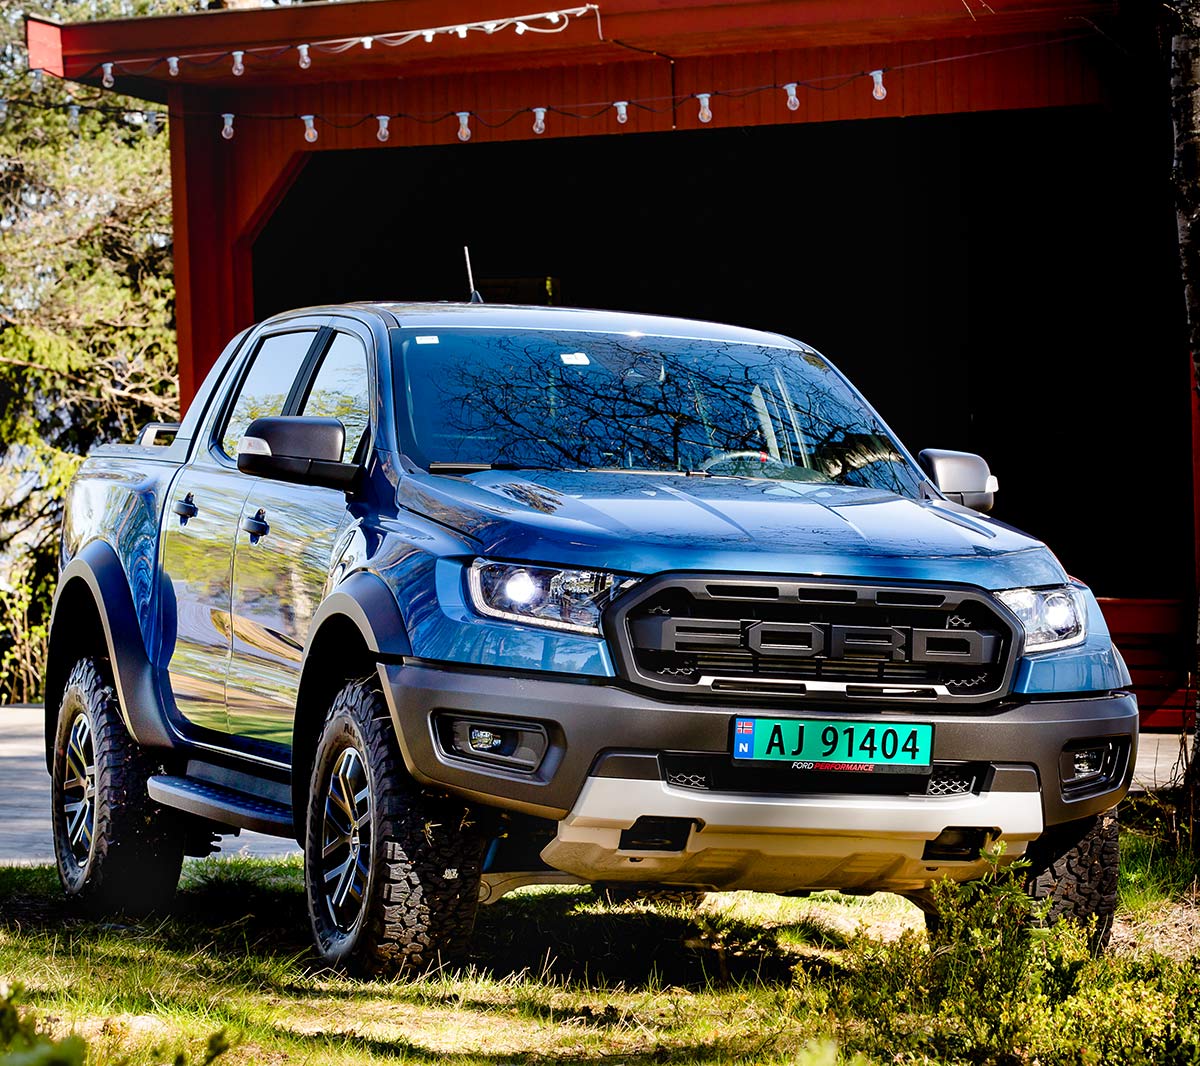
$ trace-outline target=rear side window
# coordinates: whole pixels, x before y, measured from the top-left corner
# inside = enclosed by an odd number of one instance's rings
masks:
[[[353,461],[369,423],[369,383],[367,357],[363,344],[354,335],[338,332],[321,363],[301,413],[305,415],[340,418],[346,431],[343,461]]]
[[[305,330],[270,336],[263,340],[253,358],[249,372],[242,380],[237,396],[219,436],[222,450],[231,458],[236,458],[238,446],[250,423],[256,418],[280,415],[315,335],[316,330]]]

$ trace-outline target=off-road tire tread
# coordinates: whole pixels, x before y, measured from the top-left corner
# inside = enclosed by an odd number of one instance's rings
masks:
[[[59,876],[68,894],[90,909],[140,914],[160,908],[170,901],[178,885],[183,860],[184,831],[174,811],[153,801],[147,793],[146,780],[161,769],[156,760],[131,737],[123,720],[106,660],[89,657],[78,660],[68,675],[56,733],[53,786],[55,842]],[[74,860],[61,825],[61,767],[67,737],[61,710],[76,693],[90,713],[96,773],[96,788],[92,852],[82,868]],[[70,872],[63,866],[70,861]]]
[[[1029,848],[1028,857],[1031,863],[1025,889],[1034,899],[1051,901],[1043,920],[1050,925],[1065,919],[1085,926],[1095,917],[1096,923],[1090,937],[1092,950],[1101,950],[1109,942],[1117,903],[1119,862],[1118,819],[1115,809],[1097,816],[1050,829]]]
[[[477,912],[485,841],[465,802],[430,792],[417,785],[406,771],[381,692],[373,681],[352,681],[341,689],[331,704],[322,729],[322,745],[330,726],[342,715],[352,720],[359,734],[374,795],[372,874],[367,890],[366,915],[350,946],[335,963],[351,971],[364,974],[413,974],[460,962],[467,951]],[[306,854],[314,851],[313,834],[319,837],[322,806],[318,800],[325,761],[318,749],[310,794]],[[305,860],[309,910],[320,949],[324,950],[318,924],[323,919],[322,902],[313,889]],[[453,868],[458,876],[448,880],[443,874]]]

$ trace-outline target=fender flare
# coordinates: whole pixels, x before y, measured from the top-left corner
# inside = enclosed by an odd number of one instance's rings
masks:
[[[315,734],[326,708],[325,703],[342,686],[339,679],[332,685],[328,671],[322,670],[325,642],[321,634],[328,632],[331,624],[339,628],[349,623],[357,631],[369,656],[375,663],[411,655],[411,645],[398,602],[388,585],[375,572],[356,571],[340,582],[321,604],[313,618],[301,670],[297,711],[293,727],[292,762],[292,798],[294,811],[303,812],[307,809],[308,777],[318,738]],[[314,663],[314,649],[322,647],[322,653]],[[303,813],[296,817],[297,826],[303,825]],[[334,681],[342,676],[335,673]]]
[[[335,615],[347,618],[355,625],[372,655],[389,658],[411,656],[412,652],[407,630],[396,598],[382,578],[370,571],[358,571],[341,581],[320,606],[313,619],[301,673],[303,679],[311,650],[326,621]]]
[[[73,590],[85,585],[101,625],[103,642],[111,667],[122,718],[132,738],[141,746],[168,748],[175,746],[155,669],[149,658],[124,569],[113,547],[103,540],[94,540],[84,547],[62,571],[52,604],[47,669],[46,730],[47,766],[51,766],[60,692],[72,663],[71,650],[81,645],[72,638],[72,620],[59,614],[63,602],[74,598]]]

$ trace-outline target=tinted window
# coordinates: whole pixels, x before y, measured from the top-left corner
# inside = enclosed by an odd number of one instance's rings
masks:
[[[346,432],[343,461],[353,460],[369,422],[369,390],[366,352],[361,342],[351,334],[337,333],[321,364],[301,413],[307,415],[339,418],[344,425]]]
[[[236,401],[220,436],[222,450],[231,458],[236,457],[238,446],[249,424],[256,418],[281,414],[289,393],[316,332],[309,330],[270,336],[263,341],[255,355],[249,371],[241,384]]]
[[[464,462],[558,469],[617,469],[707,473],[711,475],[853,485],[917,496],[920,476],[862,398],[820,356],[810,352],[741,343],[633,335],[443,329],[409,337],[403,342],[404,395],[419,461]]]

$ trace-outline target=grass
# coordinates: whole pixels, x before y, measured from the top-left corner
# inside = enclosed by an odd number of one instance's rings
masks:
[[[197,1055],[215,1030],[234,1034],[235,1046],[220,1062],[366,1063],[383,1059],[457,1064],[614,1058],[626,1063],[796,1061],[798,1056],[828,1060],[823,1019],[800,1010],[792,967],[848,942],[862,916],[915,925],[920,914],[899,897],[852,898],[826,892],[810,899],[784,899],[747,893],[717,894],[699,907],[607,903],[589,889],[525,889],[480,912],[473,960],[462,970],[397,981],[354,981],[319,968],[310,952],[299,862],[235,858],[189,862],[173,913],[147,922],[94,921],[73,913],[63,900],[52,868],[0,867],[0,976],[23,981],[30,1004],[54,1033],[81,1032],[97,1063],[121,1055],[131,1064],[167,1061],[179,1050]]]
[[[1185,899],[1196,902],[1200,867],[1193,858],[1180,813],[1182,797],[1173,792],[1132,795],[1122,803],[1121,870],[1119,884],[1119,904],[1122,912],[1137,918],[1148,918],[1174,901]]]
[[[354,981],[319,967],[310,949],[300,862],[233,858],[189,861],[173,911],[148,921],[95,920],[76,913],[64,900],[52,867],[0,867],[0,981],[24,983],[27,1008],[49,1034],[80,1033],[93,1063],[202,1063],[211,1035],[224,1030],[233,1046],[217,1060],[224,1063],[444,1063],[448,1066],[575,1061],[618,1063],[786,1063],[801,1066],[894,1062],[1200,1062],[1200,957],[1171,961],[1143,948],[1095,960],[1070,935],[1037,937],[987,927],[1010,885],[976,901],[967,926],[979,929],[956,946],[926,942],[923,918],[914,906],[888,893],[856,898],[827,891],[799,899],[749,893],[712,893],[700,907],[611,903],[587,888],[530,888],[481,910],[471,958],[465,968],[401,980]],[[1190,889],[1195,873],[1159,844],[1145,824],[1126,830],[1121,909],[1129,921]]]

